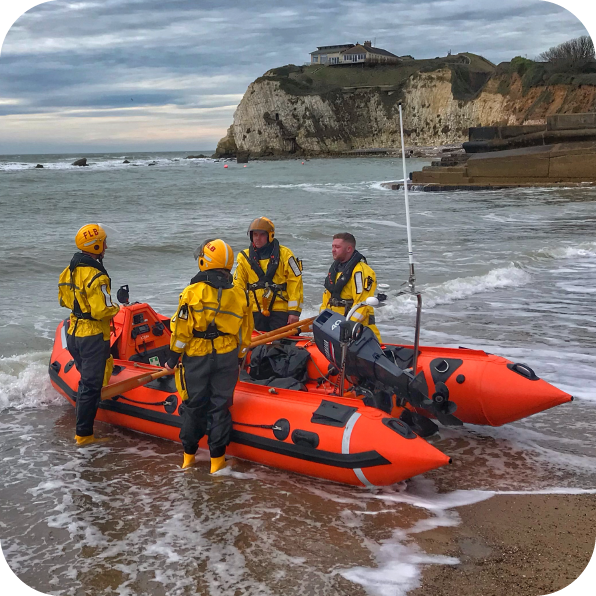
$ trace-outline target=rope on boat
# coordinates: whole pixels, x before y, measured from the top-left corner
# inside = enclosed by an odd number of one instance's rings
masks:
[[[126,397],[122,395],[118,395],[111,399],[115,400],[122,399],[128,401],[132,403],[141,405],[160,406],[164,406],[172,403],[168,400],[160,402],[149,402],[134,400],[130,398]]]
[[[281,427],[277,426],[276,424],[268,425],[252,424],[233,421],[233,425],[238,425],[255,428],[259,428],[271,430],[282,430]]]

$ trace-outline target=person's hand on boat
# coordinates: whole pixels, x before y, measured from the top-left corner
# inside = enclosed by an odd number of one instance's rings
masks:
[[[171,350],[170,349],[170,354],[164,366],[166,370],[173,371],[178,365],[178,364],[181,354],[178,353]]]
[[[299,316],[297,315],[289,315],[288,317],[288,321],[287,323],[288,325],[296,323],[299,321]]]

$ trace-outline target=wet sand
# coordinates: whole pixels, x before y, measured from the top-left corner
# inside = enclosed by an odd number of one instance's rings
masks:
[[[432,565],[424,568],[421,587],[410,592],[407,596],[452,596],[456,594],[491,596],[514,594],[518,596],[542,596],[565,588],[581,575],[592,555],[596,538],[596,495],[497,495],[486,501],[457,509],[461,519],[461,525],[450,528],[439,528],[416,535],[416,542],[428,553],[455,556],[461,561],[459,565]]]

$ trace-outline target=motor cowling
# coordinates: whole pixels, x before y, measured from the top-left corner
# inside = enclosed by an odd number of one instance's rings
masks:
[[[346,321],[345,317],[327,308],[315,320],[313,324],[313,331],[315,342],[318,348],[333,365],[340,369],[342,365],[341,358],[342,351],[341,330],[346,324],[351,326],[352,332],[345,363],[346,375],[357,381],[365,380],[373,382],[377,381],[392,389],[400,396],[419,403],[419,407],[424,407],[423,403],[428,402],[428,389],[423,373],[415,376],[409,371],[401,369],[385,356],[375,335],[371,329],[356,323]]]
[[[383,385],[396,394],[398,398],[403,398],[414,407],[427,409],[442,423],[450,426],[463,424],[453,414],[458,406],[449,400],[448,388],[442,382],[440,387],[436,387],[432,399],[429,398],[428,386],[423,371],[415,375],[410,371],[402,369],[386,357],[375,335],[371,329],[360,324],[349,321],[343,316],[327,308],[313,321],[313,330],[315,342],[318,348],[336,368],[342,369],[342,345],[346,344],[345,338],[350,335],[345,358],[345,374],[356,384],[362,384],[366,381]],[[351,334],[346,333],[348,324],[351,328]]]

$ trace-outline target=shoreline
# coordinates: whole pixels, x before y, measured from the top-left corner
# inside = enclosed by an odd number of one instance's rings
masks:
[[[307,160],[318,159],[359,158],[365,157],[386,158],[401,158],[402,154],[400,148],[380,148],[376,149],[367,149],[353,150],[345,152],[334,152],[315,154],[300,154],[300,153],[273,155],[257,155],[251,156],[249,151],[248,161],[255,161]],[[454,144],[431,146],[410,146],[405,148],[406,158],[425,159],[435,159],[444,156],[459,154],[465,154],[461,143],[459,144]],[[236,160],[237,155],[226,154],[219,156],[214,153],[210,158],[217,159],[223,159]]]
[[[427,183],[414,183],[408,180],[408,190],[414,191],[429,192],[470,191],[503,190],[519,188],[587,188],[596,186],[596,182],[577,182],[573,181],[545,183],[526,182],[501,184],[449,184]],[[394,191],[399,191],[403,189],[403,181],[381,182],[381,187]]]
[[[428,565],[423,567],[420,586],[409,592],[407,596],[452,596],[457,593],[472,596],[501,596],[505,594],[520,596],[543,596],[565,588],[581,575],[592,557],[596,536],[596,494],[538,494],[518,495],[498,494],[489,499],[475,504],[456,508],[462,523],[453,527],[441,527],[414,535],[414,541],[428,554],[453,556],[461,561],[456,565]]]

